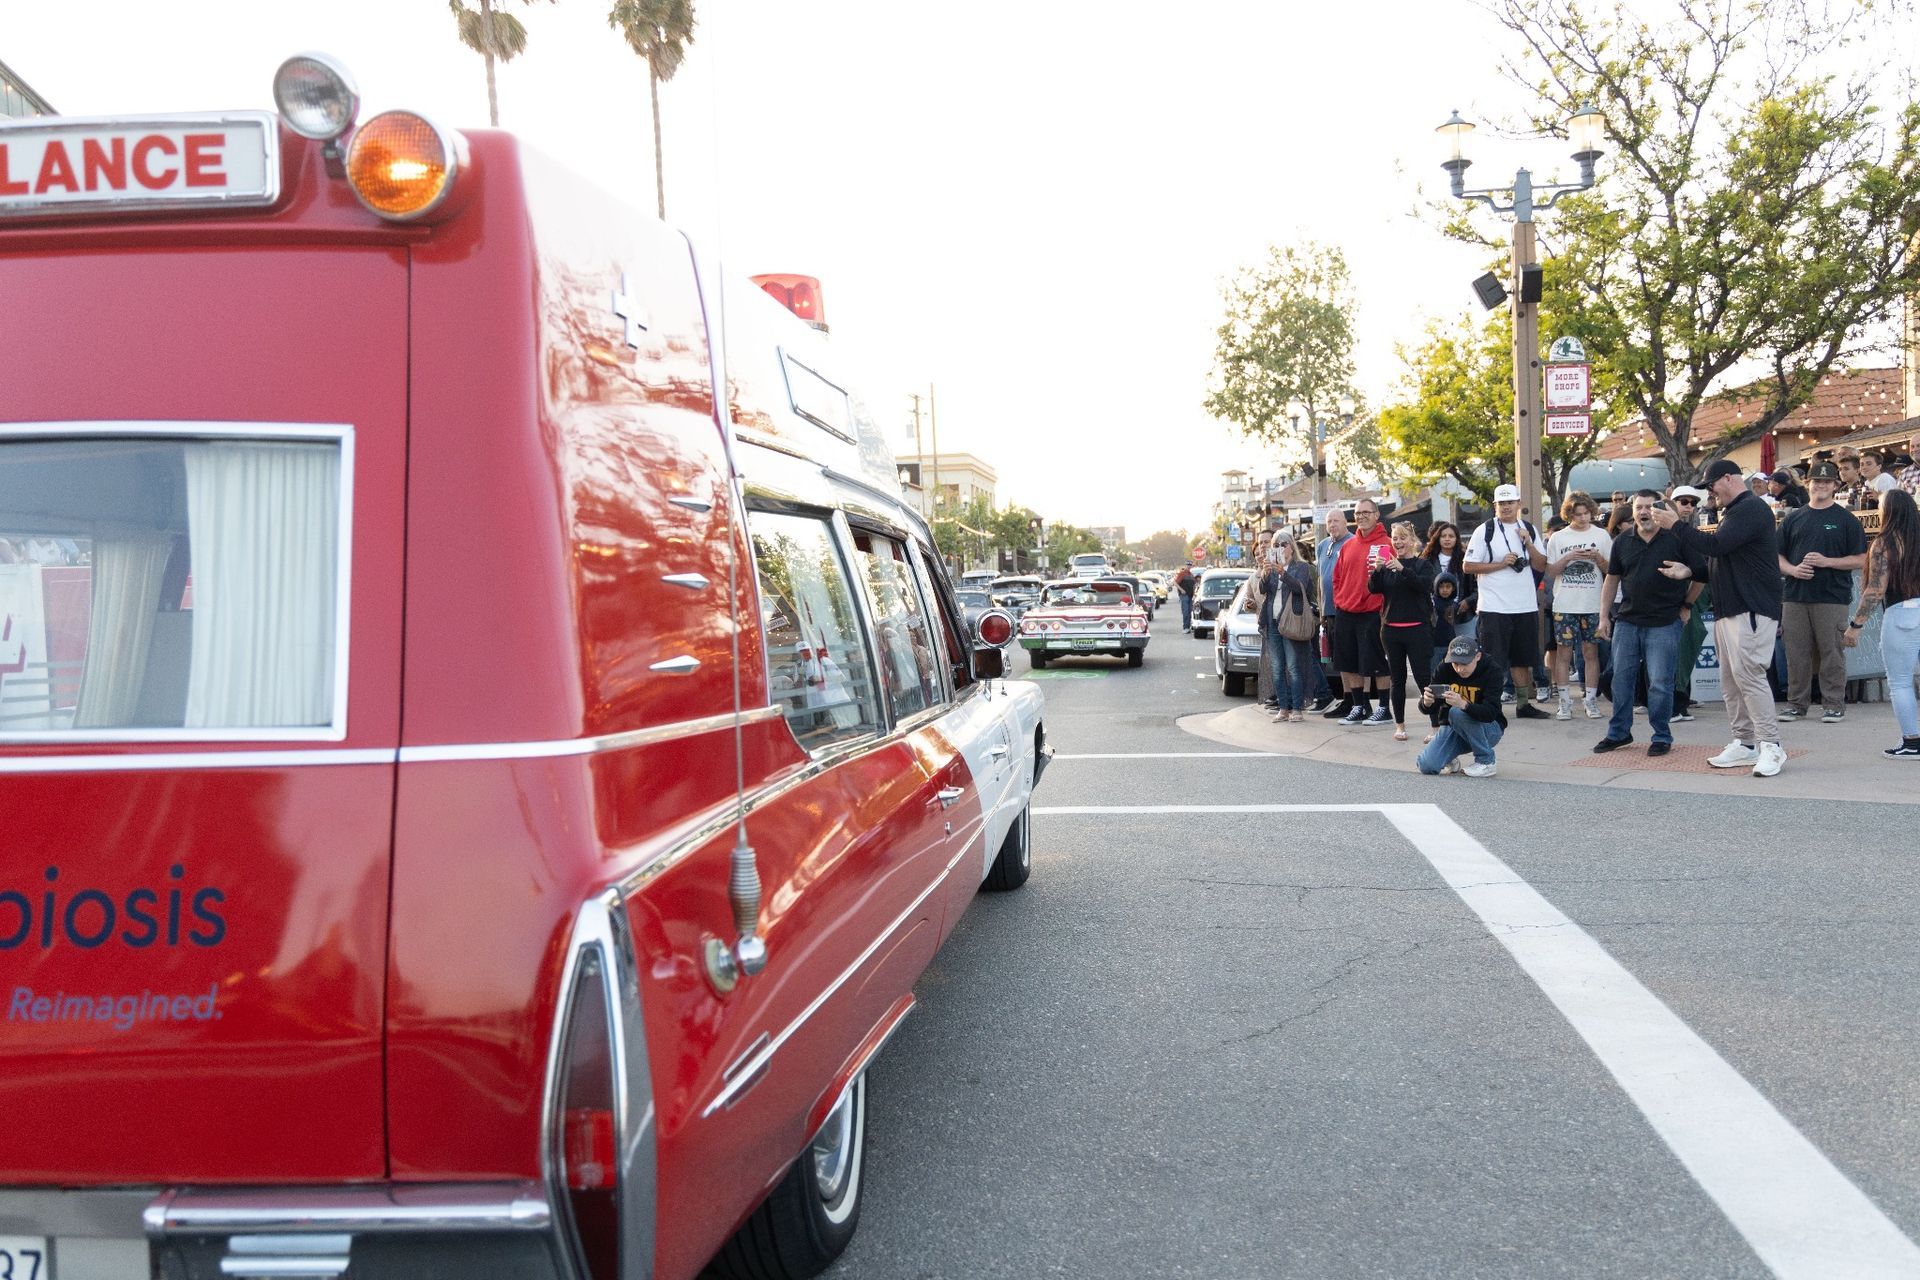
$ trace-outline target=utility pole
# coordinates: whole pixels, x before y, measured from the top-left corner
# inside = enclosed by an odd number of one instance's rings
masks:
[[[927,396],[929,421],[932,447],[933,495],[933,509],[935,516],[939,514],[941,491],[939,485],[939,459],[940,455],[937,430],[937,411],[935,405],[935,388],[930,382]]]
[[[1512,262],[1513,278],[1513,367],[1515,410],[1513,425],[1516,473],[1515,482],[1520,490],[1523,511],[1542,528],[1545,524],[1542,454],[1541,384],[1539,364],[1539,304],[1524,300],[1528,269],[1536,266],[1536,241],[1527,171],[1523,169],[1517,174],[1516,219],[1513,230]]]
[[[925,468],[925,456],[922,444],[920,406],[921,396],[917,393],[909,393],[912,404],[913,426],[916,450],[916,464],[920,490],[919,508],[924,521],[927,517],[927,480]]]

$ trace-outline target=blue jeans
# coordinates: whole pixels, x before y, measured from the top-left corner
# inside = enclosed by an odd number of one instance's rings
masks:
[[[1309,700],[1331,699],[1333,695],[1327,679],[1320,653],[1321,638],[1324,632],[1320,632],[1308,641],[1302,642],[1305,653],[1305,667]]]
[[[1478,721],[1459,708],[1449,708],[1447,724],[1438,730],[1432,742],[1423,749],[1417,761],[1417,768],[1424,774],[1438,774],[1443,766],[1464,753],[1471,752],[1476,763],[1491,764],[1495,762],[1494,748],[1505,732],[1496,721]]]
[[[1613,712],[1607,735],[1610,739],[1626,740],[1632,737],[1633,692],[1644,663],[1648,685],[1648,716],[1653,742],[1672,743],[1670,721],[1683,625],[1677,620],[1664,626],[1649,627],[1618,619],[1612,626],[1613,666]]]
[[[1920,662],[1920,607],[1903,607],[1896,605],[1883,613],[1881,640],[1882,656],[1886,667],[1888,694],[1903,738],[1920,737],[1920,708],[1917,708],[1912,679],[1916,664]]]
[[[1180,604],[1183,631],[1190,630],[1193,601],[1193,596],[1184,592],[1178,592]]]
[[[1263,641],[1263,662],[1271,655],[1268,668],[1273,699],[1280,711],[1303,711],[1307,704],[1308,642],[1286,639],[1275,629],[1269,631]]]

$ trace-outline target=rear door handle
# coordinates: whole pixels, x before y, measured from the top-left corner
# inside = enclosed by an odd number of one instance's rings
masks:
[[[1010,754],[1010,747],[1004,744],[999,744],[991,747],[988,754],[991,758],[998,759],[1004,759]]]
[[[937,792],[937,797],[943,809],[949,808],[965,794],[964,789],[957,787],[946,787]]]

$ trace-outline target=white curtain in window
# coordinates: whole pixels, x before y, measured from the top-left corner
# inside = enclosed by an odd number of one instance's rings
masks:
[[[193,587],[192,651],[185,722],[188,727],[316,726],[331,723],[334,696],[336,563],[338,528],[339,454],[334,444],[238,442],[189,445],[185,457]]]
[[[90,617],[83,676],[75,713],[75,727],[126,727],[132,722],[146,672],[162,582],[173,540],[169,533],[101,533],[93,538]]]

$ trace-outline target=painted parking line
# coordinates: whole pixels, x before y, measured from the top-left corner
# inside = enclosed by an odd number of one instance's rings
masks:
[[[1387,818],[1475,914],[1580,1035],[1677,1158],[1772,1272],[1783,1280],[1920,1276],[1920,1249],[1757,1090],[1598,943],[1434,804],[1331,805],[1034,806],[1034,815],[1241,814],[1375,812]]]
[[[1243,751],[1197,751],[1189,752],[1097,753],[1058,753],[1052,758],[1056,761],[1088,759],[1179,759],[1202,758],[1244,758],[1253,759],[1282,758],[1282,753],[1274,753]]]

